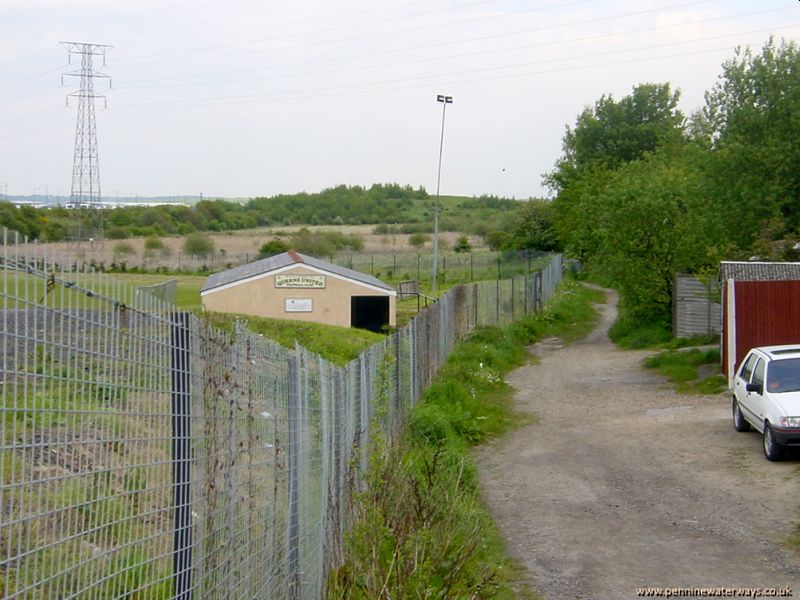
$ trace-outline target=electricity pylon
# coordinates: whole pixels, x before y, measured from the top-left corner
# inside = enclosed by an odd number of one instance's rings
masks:
[[[79,211],[77,239],[79,243],[83,234],[82,217],[83,209],[99,208],[101,199],[97,135],[95,113],[95,98],[106,100],[104,95],[96,93],[94,89],[94,78],[108,79],[110,88],[110,77],[95,70],[93,66],[93,56],[102,56],[104,67],[106,53],[113,47],[108,45],[72,42],[60,42],[67,50],[70,64],[74,54],[81,57],[81,69],[62,74],[62,85],[64,76],[80,77],[80,86],[78,91],[68,94],[66,99],[68,107],[70,98],[78,98],[78,108],[73,163],[70,205]]]

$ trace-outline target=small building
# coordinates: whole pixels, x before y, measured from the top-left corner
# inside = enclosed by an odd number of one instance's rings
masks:
[[[369,275],[291,251],[211,275],[201,290],[201,299],[204,310],[257,316],[270,318],[299,320],[379,331],[386,326],[396,326],[396,291],[388,285]]]
[[[720,278],[722,285],[722,366],[730,386],[737,367],[751,347],[800,343],[800,263],[772,262],[722,262],[720,266]]]

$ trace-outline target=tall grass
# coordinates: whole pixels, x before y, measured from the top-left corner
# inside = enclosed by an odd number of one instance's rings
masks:
[[[422,598],[537,598],[534,592],[520,583],[519,570],[507,557],[501,535],[480,498],[476,469],[469,447],[530,422],[530,417],[513,411],[511,389],[503,380],[506,373],[528,360],[527,345],[545,337],[558,336],[568,341],[581,337],[593,327],[597,316],[592,304],[603,299],[603,294],[566,280],[545,311],[504,328],[483,328],[459,342],[439,374],[410,415],[405,432],[393,443],[376,431],[372,444],[370,464],[363,487],[354,482],[353,525],[344,550],[343,564],[330,574],[327,598],[379,599]]]

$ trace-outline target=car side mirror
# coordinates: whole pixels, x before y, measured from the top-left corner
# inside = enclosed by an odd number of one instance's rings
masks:
[[[746,384],[746,391],[749,392],[755,392],[759,394],[763,394],[762,385],[759,383],[752,382]]]

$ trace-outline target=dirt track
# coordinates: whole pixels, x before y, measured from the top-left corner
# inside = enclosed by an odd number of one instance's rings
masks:
[[[479,449],[477,455],[485,497],[507,540],[509,552],[526,567],[532,585],[548,600],[575,598],[603,600],[636,598],[637,587],[793,587],[794,597],[800,597],[800,556],[781,546],[800,515],[800,462],[796,457],[781,463],[769,463],[762,455],[759,434],[733,432],[728,396],[678,396],[662,379],[640,368],[645,352],[618,351],[605,335],[616,314],[616,296],[610,293],[599,327],[587,339],[562,349],[554,340],[533,347],[542,362],[518,369],[507,379],[516,389],[518,409],[536,414],[540,421]]]

